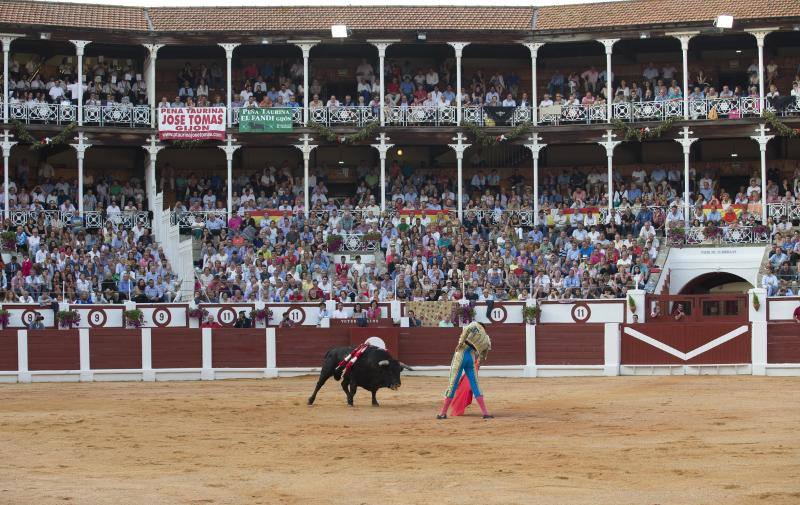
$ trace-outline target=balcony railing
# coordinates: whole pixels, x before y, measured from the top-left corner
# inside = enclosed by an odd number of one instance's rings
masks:
[[[105,106],[89,105],[84,105],[83,109],[84,123],[88,125],[111,126],[140,127],[150,127],[151,123],[151,110],[149,106],[145,105],[109,105]]]
[[[174,210],[170,212],[171,224],[180,226],[182,228],[189,228],[196,226],[205,225],[212,215],[222,220],[224,224],[223,227],[227,227],[227,210],[197,211],[184,211]]]
[[[35,123],[65,125],[77,121],[77,106],[71,105],[40,103],[31,104],[21,103],[9,103],[9,118],[26,124]]]
[[[96,229],[105,227],[109,223],[129,229],[139,224],[144,227],[150,227],[150,214],[146,211],[124,212],[108,214],[102,211],[85,211],[82,216],[77,212],[66,212],[58,210],[13,210],[9,212],[10,221],[15,226],[25,226],[29,224],[42,224],[46,226],[58,226],[62,227],[79,226]]]
[[[667,228],[667,238],[670,245],[704,245],[713,244],[736,245],[757,244],[755,245],[768,244],[771,240],[771,235],[768,228],[759,225],[753,226],[732,225],[715,228],[704,227],[672,228]]]
[[[771,217],[777,221],[784,217],[786,217],[788,221],[796,221],[800,220],[800,204],[796,203],[768,203],[767,206],[768,217]]]

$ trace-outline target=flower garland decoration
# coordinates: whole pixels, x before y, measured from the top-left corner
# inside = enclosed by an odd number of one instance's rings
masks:
[[[376,122],[371,123],[352,134],[344,135],[338,133],[322,124],[313,122],[309,122],[308,127],[316,132],[318,136],[327,141],[342,144],[352,144],[363,141],[370,140],[377,134],[380,128],[380,123]]]
[[[473,144],[479,145],[485,147],[496,146],[506,142],[511,141],[520,136],[531,132],[534,124],[530,122],[524,122],[519,124],[512,129],[504,133],[497,135],[485,133],[480,126],[476,124],[462,121],[461,127],[465,129],[468,134],[474,139]]]
[[[144,315],[141,309],[134,309],[132,310],[127,310],[123,312],[123,318],[127,327],[137,328],[141,328],[144,323]]]
[[[454,325],[466,325],[473,321],[475,316],[475,310],[474,303],[470,302],[469,304],[463,305],[457,303],[453,305],[451,313],[451,320]]]
[[[800,136],[800,128],[792,128],[781,121],[775,113],[771,111],[764,111],[762,117],[770,126],[776,135],[784,137],[796,137]]]
[[[268,322],[273,316],[272,310],[264,308],[266,309],[255,309],[251,310],[250,315],[250,319],[256,321],[262,321],[266,320]]]
[[[68,125],[59,133],[52,137],[45,137],[38,139],[31,135],[24,125],[20,122],[16,120],[12,120],[12,124],[14,129],[14,134],[18,142],[25,144],[30,144],[29,149],[36,151],[44,148],[63,145],[67,144],[73,136],[74,132],[77,127],[77,123],[73,122]]]
[[[526,324],[535,324],[539,321],[541,310],[537,302],[537,305],[523,307],[523,318]]]
[[[17,237],[15,231],[5,231],[0,234],[0,248],[5,251],[15,251],[17,247]]]
[[[66,310],[64,311],[58,311],[55,316],[56,324],[61,328],[71,328],[79,323],[81,318],[77,310]]]
[[[618,119],[613,119],[612,124],[616,129],[621,131],[624,139],[630,141],[635,140],[640,142],[649,139],[659,138],[667,131],[680,119],[676,117],[671,117],[661,123],[656,127],[648,127],[636,128]]]

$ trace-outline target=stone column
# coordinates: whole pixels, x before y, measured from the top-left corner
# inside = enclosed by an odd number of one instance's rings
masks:
[[[611,60],[613,49],[613,45],[620,39],[601,39],[597,41],[604,45],[606,57],[606,90],[607,110],[607,122],[611,123],[612,119],[613,83],[611,67]],[[611,199],[611,195],[609,195],[609,199]]]
[[[144,47],[148,49],[149,53],[149,60],[147,66],[146,84],[148,95],[148,100],[151,113],[151,128],[157,128],[157,108],[156,110],[157,104],[155,82],[157,54],[160,48],[164,47],[164,44],[144,44]]]
[[[157,219],[155,213],[163,209],[154,209],[154,203],[157,192],[156,165],[158,152],[166,146],[158,144],[156,135],[151,135],[147,144],[142,146],[148,154],[148,165],[146,168],[146,194],[148,201],[148,207],[154,215],[154,219]]]
[[[533,221],[534,225],[539,225],[538,216],[539,208],[539,204],[538,200],[539,196],[538,176],[539,168],[539,161],[540,151],[548,145],[539,142],[543,139],[535,132],[529,139],[529,143],[524,145],[532,152],[533,164],[533,196],[534,200],[533,211],[534,212]]]
[[[524,45],[528,48],[531,54],[532,72],[532,83],[531,106],[531,121],[534,125],[538,125],[538,94],[537,71],[537,63],[538,49],[542,47],[545,43],[525,43]],[[538,151],[534,156],[535,159],[538,154]]]
[[[232,203],[233,181],[232,168],[233,156],[237,149],[239,149],[242,145],[235,145],[236,140],[229,134],[226,139],[226,144],[217,146],[225,152],[227,165],[227,207],[228,220],[232,215]]]
[[[766,194],[767,182],[766,178],[767,174],[766,167],[766,151],[768,143],[775,135],[766,135],[770,130],[766,128],[765,124],[760,124],[756,129],[756,135],[750,137],[757,142],[759,146],[760,154],[761,180],[761,193],[762,215],[762,224],[766,225],[767,221],[768,213],[767,198]]]
[[[85,151],[92,146],[84,141],[85,139],[83,132],[78,132],[78,144],[70,144],[76,150],[78,167],[78,206],[77,204],[78,212],[82,219],[84,218],[84,204],[83,200],[84,192],[84,165]]]
[[[691,145],[699,138],[691,138],[690,136],[693,132],[689,130],[689,127],[683,127],[682,136],[675,140],[683,147],[684,163],[684,220],[689,221],[691,207],[689,178]]]

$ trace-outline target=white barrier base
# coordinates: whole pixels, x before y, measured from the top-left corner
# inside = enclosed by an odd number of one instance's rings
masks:
[[[752,375],[752,365],[748,364],[709,364],[707,365],[620,365],[620,375],[639,376],[658,376],[681,375]]]
[[[794,363],[788,364],[766,364],[766,376],[800,376],[800,364]]]
[[[575,377],[598,376],[603,376],[605,369],[604,365],[535,365],[535,377],[553,378],[551,377]]]
[[[81,378],[81,371],[30,371],[31,382],[79,382]]]

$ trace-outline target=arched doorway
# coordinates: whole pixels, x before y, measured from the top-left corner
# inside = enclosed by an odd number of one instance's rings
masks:
[[[753,288],[752,284],[738,275],[726,272],[710,272],[700,275],[691,280],[680,290],[679,294],[686,295],[719,294],[746,293],[748,289]]]

